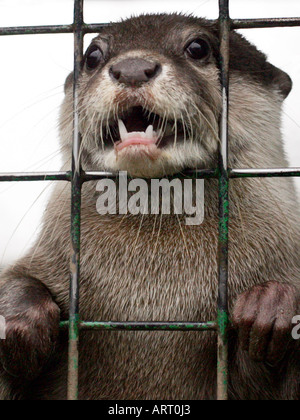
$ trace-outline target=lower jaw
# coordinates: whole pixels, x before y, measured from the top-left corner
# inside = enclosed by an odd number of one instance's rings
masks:
[[[131,150],[125,150],[117,155],[114,153],[109,156],[106,160],[105,165],[110,170],[117,172],[122,171],[127,172],[128,176],[136,178],[160,178],[169,175],[175,174],[178,170],[171,170],[170,165],[168,165],[168,160],[161,150],[156,148],[158,150],[149,152],[149,150],[144,150],[140,149],[134,152]]]
[[[161,178],[167,176],[175,176],[186,168],[196,168],[198,169],[211,167],[211,159],[206,166],[205,161],[195,158],[199,155],[205,156],[202,151],[195,148],[189,153],[185,153],[186,151],[184,148],[178,149],[176,154],[173,147],[159,148],[155,145],[148,146],[140,145],[133,145],[123,149],[118,152],[114,149],[109,152],[102,157],[100,165],[109,171],[115,172],[126,171],[129,176],[136,178]],[[186,160],[182,158],[186,155]]]
[[[122,161],[130,163],[138,163],[142,161],[145,163],[149,160],[153,162],[157,161],[162,155],[162,150],[158,148],[155,144],[150,145],[135,145],[129,146],[119,151],[115,149],[116,161]]]

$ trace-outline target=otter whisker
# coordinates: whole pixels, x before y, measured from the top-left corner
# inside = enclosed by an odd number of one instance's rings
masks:
[[[5,247],[1,258],[0,265],[1,266],[3,265],[3,261],[6,254],[8,248],[11,242],[11,241],[18,230],[20,226],[28,214],[47,189],[51,186],[51,183],[49,183],[41,192],[33,202],[27,210],[15,228],[12,233],[12,234]]]
[[[113,107],[113,101],[114,103],[113,97],[110,102],[108,111],[106,121],[106,127],[108,135],[110,138],[113,144],[115,144],[112,133],[111,132],[109,121],[109,118],[111,114]]]
[[[193,143],[194,139],[194,133],[193,124],[190,116],[186,106],[184,103],[183,105],[185,112],[185,116],[187,117],[189,124],[189,130],[191,142]]]
[[[177,115],[176,117],[174,110],[173,112],[174,116],[174,120],[173,131],[175,131],[174,136],[174,141],[173,146],[175,149],[177,142],[177,133],[178,135],[177,130]]]
[[[89,124],[85,131],[83,136],[82,137],[79,152],[77,162],[77,168],[78,170],[80,159],[81,161],[82,154],[85,147],[88,143],[88,140],[90,136],[92,133],[92,128],[93,120],[96,114],[96,112],[95,111],[90,121],[89,120]]]
[[[200,109],[199,109],[192,103],[193,106],[195,106],[195,108],[199,116],[199,119],[202,120],[203,118],[207,125],[207,127],[215,140],[220,144],[221,141],[220,140],[219,135],[215,128],[213,127],[211,123],[206,117]]]
[[[29,262],[29,268],[30,268],[33,262],[40,245],[48,232],[49,227],[53,225],[53,221],[55,220],[55,224],[52,230],[51,237],[50,235],[50,240],[52,240],[55,229],[60,219],[67,200],[69,200],[69,197],[66,193],[62,204],[60,207],[60,210],[58,215],[54,214],[52,218],[50,218],[47,225],[44,229],[40,237],[32,254],[31,258]],[[59,201],[66,189],[69,185],[68,184],[65,185],[57,198]]]
[[[183,116],[182,111],[181,113],[181,122],[183,129],[184,144],[184,148],[186,144],[186,126]]]

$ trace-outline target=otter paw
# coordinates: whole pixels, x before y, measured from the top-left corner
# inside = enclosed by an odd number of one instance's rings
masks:
[[[249,352],[249,356],[254,360],[260,362],[265,362],[273,366],[282,360],[292,339],[291,332],[293,327],[292,323],[292,319],[297,313],[299,306],[299,291],[293,286],[272,281],[261,285],[256,286],[239,296],[235,305],[233,313],[233,321],[234,327],[238,330],[239,340],[239,344],[242,350]]]
[[[59,331],[60,309],[50,298],[46,299],[42,299],[38,304],[28,306],[25,311],[24,306],[21,311],[15,310],[15,316],[11,310],[9,315],[5,317],[6,325],[6,338],[0,342],[0,360],[2,365],[6,372],[15,377],[21,377],[29,380],[35,378],[41,371],[53,353],[58,337]]]

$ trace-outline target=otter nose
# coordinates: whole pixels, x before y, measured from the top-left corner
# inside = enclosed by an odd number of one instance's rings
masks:
[[[113,79],[121,83],[132,86],[137,86],[150,81],[156,77],[160,73],[161,69],[160,64],[156,63],[150,62],[146,60],[138,58],[128,58],[130,59],[125,59],[114,65],[110,69],[110,74]]]

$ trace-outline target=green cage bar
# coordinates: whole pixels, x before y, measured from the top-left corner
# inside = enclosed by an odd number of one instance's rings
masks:
[[[228,115],[229,93],[229,41],[230,29],[229,6],[229,0],[219,0],[219,12],[220,59],[221,80],[222,92],[222,108],[220,124],[220,132],[221,148],[219,156],[219,236],[218,253],[219,259],[218,263],[219,269],[218,319],[218,355],[217,396],[218,400],[228,400],[228,346],[227,333],[229,320],[228,313],[228,234],[229,208],[229,201],[228,190],[229,186],[228,165]]]
[[[72,165],[71,194],[71,241],[73,249],[73,254],[71,258],[70,298],[69,321],[69,352],[68,375],[68,400],[78,400],[78,376],[79,354],[79,297],[80,275],[80,246],[81,224],[81,205],[82,173],[80,158],[81,135],[79,129],[79,108],[78,81],[80,73],[80,67],[83,55],[83,33],[82,29],[83,23],[83,0],[75,0],[74,9],[74,73],[73,96],[74,105],[73,114],[73,125],[74,135],[73,142]]]

